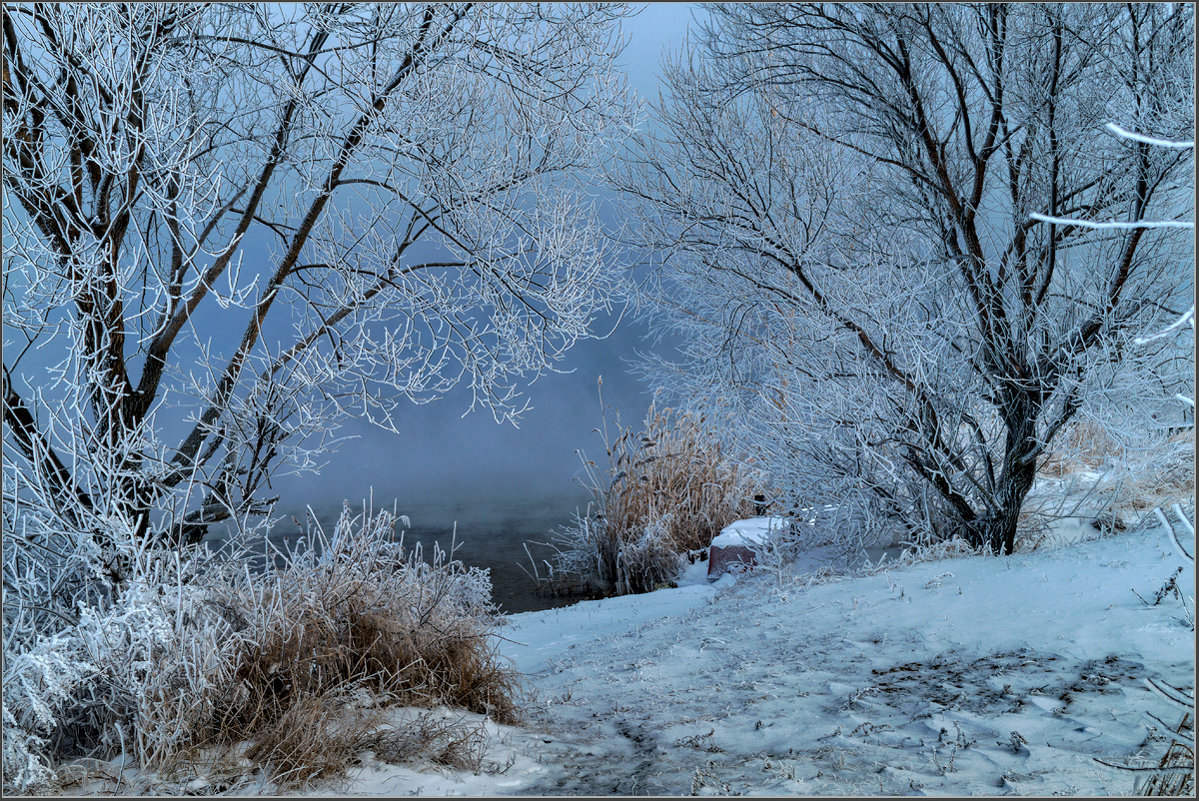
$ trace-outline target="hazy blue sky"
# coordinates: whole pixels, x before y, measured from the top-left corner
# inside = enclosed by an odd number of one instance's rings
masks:
[[[599,438],[592,432],[600,421],[600,407],[596,392],[597,378],[603,375],[605,402],[618,407],[626,423],[640,422],[650,398],[643,385],[629,374],[627,362],[645,347],[646,326],[626,319],[608,340],[583,342],[569,353],[562,367],[575,371],[568,375],[546,374],[526,391],[534,407],[523,417],[519,428],[495,423],[486,411],[460,417],[470,401],[468,392],[456,392],[435,403],[408,409],[398,436],[354,420],[342,432],[361,436],[328,457],[328,464],[319,476],[285,477],[275,482],[275,491],[281,494],[281,511],[300,511],[306,503],[325,505],[364,497],[373,485],[376,502],[398,498],[401,505],[447,497],[514,495],[533,497],[573,492],[580,463],[574,449],[582,448],[594,456],[602,456]],[[694,4],[652,2],[624,25],[630,40],[623,57],[633,89],[644,98],[657,99],[663,48],[678,49],[691,22]]]

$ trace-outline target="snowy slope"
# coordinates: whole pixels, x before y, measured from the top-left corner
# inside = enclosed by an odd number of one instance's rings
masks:
[[[1128,795],[1134,776],[1098,765],[1091,758],[1160,754],[1161,743],[1146,743],[1148,710],[1173,722],[1178,712],[1144,685],[1149,676],[1190,687],[1194,671],[1193,636],[1173,598],[1149,608],[1130,591],[1149,597],[1183,561],[1159,528],[1010,557],[953,559],[786,587],[768,576],[726,577],[713,586],[703,581],[701,562],[678,589],[512,616],[503,650],[525,674],[535,695],[523,727],[492,727],[491,773],[470,774],[368,762],[337,789],[353,793],[502,795],[651,794],[1038,794]],[[1194,587],[1193,569],[1187,565],[1178,585]]]

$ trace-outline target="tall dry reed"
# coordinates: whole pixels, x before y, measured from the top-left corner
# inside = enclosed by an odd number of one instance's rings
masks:
[[[605,407],[600,430],[606,460],[599,464],[580,453],[584,469],[583,482],[593,499],[587,514],[580,514],[549,543],[555,550],[552,559],[542,564],[546,575],[535,565],[534,576],[551,592],[589,591],[604,594],[642,593],[673,582],[685,556],[699,552],[730,522],[753,514],[755,489],[759,476],[731,457],[703,418],[651,405],[640,431],[621,425],[618,413],[610,425]]]

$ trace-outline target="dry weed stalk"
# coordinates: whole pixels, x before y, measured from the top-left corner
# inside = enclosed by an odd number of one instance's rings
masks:
[[[580,454],[584,469],[583,483],[594,499],[586,515],[580,515],[550,544],[556,551],[545,578],[535,575],[550,591],[565,592],[587,587],[604,595],[646,592],[673,581],[683,555],[707,548],[714,537],[733,520],[753,515],[754,474],[728,456],[719,440],[706,427],[706,419],[651,405],[640,432],[621,425],[617,412],[612,434],[600,384],[602,427],[598,430],[604,445],[606,464],[602,466]]]
[[[229,744],[248,739],[254,743],[247,755],[256,763],[270,765],[277,782],[292,784],[332,773],[345,766],[348,758],[378,739],[380,716],[362,705],[434,707],[442,705],[484,714],[499,722],[514,722],[519,692],[515,672],[501,662],[489,635],[503,620],[489,599],[490,585],[486,575],[474,567],[469,569],[435,546],[432,562],[424,562],[420,547],[410,550],[390,538],[395,519],[386,511],[353,519],[346,510],[329,541],[318,528],[301,547],[286,555],[284,568],[269,572],[260,583],[243,585],[228,606],[237,612],[231,622],[240,629],[232,692],[227,692],[205,740]]]
[[[1178,724],[1171,729],[1170,744],[1161,758],[1155,771],[1151,771],[1148,780],[1142,785],[1140,794],[1144,796],[1171,797],[1186,797],[1194,794],[1195,784],[1195,766],[1193,702],[1192,711],[1184,713]]]
[[[1068,426],[1056,439],[1053,450],[1042,459],[1038,471],[1043,475],[1061,478],[1081,467],[1092,470],[1122,461],[1127,455],[1125,447],[1113,437],[1108,428],[1092,421],[1081,419]]]

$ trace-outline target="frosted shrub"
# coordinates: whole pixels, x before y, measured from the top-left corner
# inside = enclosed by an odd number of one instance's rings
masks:
[[[672,584],[685,559],[671,538],[668,527],[656,519],[639,531],[617,532],[601,515],[576,515],[571,523],[556,532],[549,545],[555,549],[550,559],[538,569],[534,562],[534,577],[545,591],[558,594],[593,593],[604,595],[620,595],[646,592]]]
[[[99,667],[99,691],[89,699],[78,697],[78,725],[101,755],[110,757],[123,752],[141,766],[167,767],[175,756],[200,742],[207,720],[227,699],[222,695],[232,677],[237,640],[233,626],[218,613],[213,601],[227,589],[215,576],[199,584],[184,584],[178,572],[146,576],[132,582],[117,604],[105,612],[86,610],[76,633],[90,657]]]
[[[212,722],[211,740],[225,745],[254,741],[246,756],[288,785],[339,771],[347,763],[336,754],[349,755],[379,735],[377,716],[346,711],[348,698],[365,699],[366,706],[458,707],[508,723],[515,719],[519,691],[514,672],[501,663],[490,635],[504,620],[491,600],[488,572],[466,566],[435,546],[432,561],[426,562],[419,547],[411,549],[391,539],[395,518],[385,511],[353,516],[347,507],[328,540],[318,527],[260,581],[242,584],[228,601],[225,613],[237,631],[236,671],[228,688],[217,688],[217,697],[225,698]],[[339,718],[339,726],[314,726],[314,721]]]
[[[681,566],[682,558],[673,548],[675,543],[672,537],[671,525],[674,516],[668,512],[660,518],[649,522],[638,536],[627,539],[617,553],[614,588],[617,595],[637,593],[655,589],[673,579]]]
[[[71,530],[57,524],[50,516],[19,506],[16,497],[19,481],[6,473],[5,484],[3,567],[5,591],[4,604],[4,637],[6,654],[32,649],[41,639],[76,623],[80,607],[102,605],[113,596],[114,586],[111,566],[122,558],[117,553],[104,553],[92,531]],[[95,520],[95,527],[125,528],[110,520]]]
[[[111,758],[123,752],[132,762],[167,779],[197,759],[243,774],[260,769],[282,787],[339,772],[357,752],[400,735],[384,727],[383,709],[398,706],[465,708],[505,722],[515,719],[518,691],[514,673],[500,662],[490,635],[503,620],[491,600],[488,572],[467,567],[436,547],[431,561],[392,538],[395,518],[387,513],[352,515],[346,508],[330,539],[318,528],[263,574],[252,571],[244,548],[216,555],[197,549],[131,555],[129,576],[119,596],[109,604],[81,607],[76,623],[22,651],[6,647],[4,682],[4,784],[6,791],[31,792],[54,788],[58,765],[78,757]]]
[[[229,674],[231,646],[229,626],[209,609],[209,599],[219,595],[216,570],[203,570],[211,556],[204,548],[188,549],[189,559],[176,552],[122,550],[129,574],[115,599],[90,605],[81,603],[73,623],[60,614],[53,619],[64,625],[53,637],[43,637],[32,647],[6,640],[4,721],[5,729],[4,780],[5,789],[28,792],[48,789],[60,780],[55,766],[81,756],[109,758],[123,752],[140,765],[162,764],[165,758],[190,744],[212,699],[211,687],[220,684],[213,677]],[[21,621],[16,614],[5,623]]]
[[[32,649],[18,654],[6,652],[3,682],[3,781],[5,789],[26,793],[50,787],[57,781],[50,753],[50,740],[60,725],[64,707],[69,707],[80,685],[94,676],[99,668],[83,659],[78,640],[64,632],[45,639]]]

